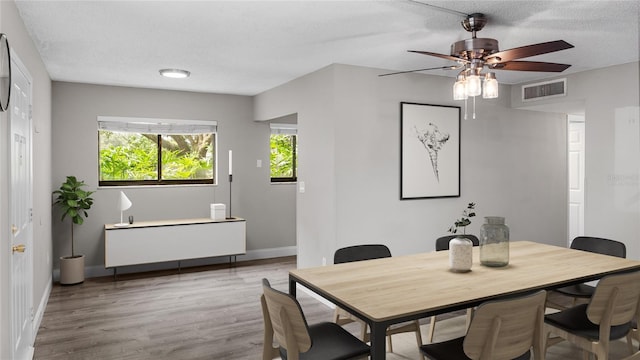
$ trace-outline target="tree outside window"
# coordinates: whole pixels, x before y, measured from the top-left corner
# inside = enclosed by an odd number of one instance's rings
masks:
[[[293,182],[297,181],[297,135],[291,134],[271,134],[270,141],[270,160],[271,182]]]
[[[135,185],[203,184],[214,184],[215,147],[216,133],[186,134],[168,134],[170,135],[99,130],[99,185],[104,186]]]

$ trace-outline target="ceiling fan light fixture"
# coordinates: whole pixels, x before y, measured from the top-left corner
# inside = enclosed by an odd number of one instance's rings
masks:
[[[164,77],[180,79],[182,78],[186,78],[190,76],[190,72],[186,70],[178,69],[163,69],[159,70],[160,75],[164,76]]]
[[[483,94],[483,98],[488,99],[498,98],[499,88],[498,83],[495,77],[495,73],[490,72],[485,75],[482,94]]]
[[[466,77],[466,92],[467,96],[474,97],[480,95],[482,90],[480,75],[473,74]]]
[[[456,100],[464,100],[467,98],[466,87],[466,82],[465,77],[463,74],[459,74],[456,81],[453,86],[453,99]]]

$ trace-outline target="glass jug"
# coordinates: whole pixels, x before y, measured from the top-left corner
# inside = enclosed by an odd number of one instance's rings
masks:
[[[508,265],[509,261],[509,229],[505,224],[505,217],[489,216],[491,217],[485,217],[485,222],[480,229],[480,261],[482,265],[493,267],[500,267]]]

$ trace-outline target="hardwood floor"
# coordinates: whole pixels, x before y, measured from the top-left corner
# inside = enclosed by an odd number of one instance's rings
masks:
[[[262,292],[260,279],[267,277],[275,288],[286,291],[288,287],[288,270],[295,268],[295,257],[236,263],[236,266],[220,265],[169,271],[126,275],[119,275],[117,282],[111,277],[87,279],[84,284],[73,286],[54,285],[35,343],[35,359],[165,359],[180,360],[203,359],[261,359],[263,328],[259,297]],[[331,320],[334,311],[299,290],[298,298],[309,323]],[[394,354],[388,354],[387,359],[420,359],[413,334],[394,335]],[[464,316],[442,321],[440,316],[434,340],[438,341],[464,334]],[[581,359],[580,352],[564,343],[548,349],[547,360]],[[428,334],[427,326],[422,325],[423,339]],[[356,325],[347,329],[357,334]],[[618,346],[624,350],[627,346]]]
[[[261,292],[261,279],[266,276],[276,288],[286,289],[288,270],[295,267],[295,257],[274,260],[240,263],[235,266],[223,265],[201,268],[183,269],[180,275],[177,271],[118,276],[117,282],[112,277],[89,279],[77,286],[54,285],[35,344],[35,359],[259,359],[261,352],[263,328],[259,299]],[[301,301],[309,318],[331,311],[308,297],[302,297]]]

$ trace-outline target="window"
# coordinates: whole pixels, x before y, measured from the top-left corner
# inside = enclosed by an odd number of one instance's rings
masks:
[[[130,118],[98,117],[99,157],[99,186],[198,184],[214,184],[216,139],[217,123],[213,121],[173,120],[165,120]]]
[[[270,124],[271,129],[270,146],[270,162],[271,182],[293,182],[297,181],[297,124],[275,124]]]

